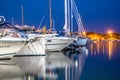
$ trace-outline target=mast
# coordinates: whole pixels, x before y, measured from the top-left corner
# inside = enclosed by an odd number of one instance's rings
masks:
[[[71,17],[70,15],[71,21],[69,22],[71,22],[70,26],[71,24],[71,32],[73,32],[73,2],[74,1],[70,0],[71,6],[71,15],[70,13]]]
[[[68,16],[67,15],[68,19],[68,23],[67,21],[68,27],[68,32],[70,32],[70,0],[67,0],[67,4]]]
[[[65,8],[64,6],[65,12],[65,24],[64,29],[66,29],[66,32],[70,32],[72,28],[73,31],[73,13],[72,9],[73,11],[72,0],[64,0],[64,2]]]
[[[68,21],[67,16],[67,0],[64,0],[64,8],[65,12],[64,10],[65,14],[64,12],[65,16],[65,23],[63,28],[65,31],[66,33],[68,31],[67,28],[68,25],[67,24]]]
[[[24,17],[23,6],[21,6],[21,10],[22,16],[22,26],[24,26]]]
[[[65,12],[64,10],[65,14],[65,23],[64,28],[66,32],[70,32],[70,8],[69,10],[70,6],[69,0],[64,0],[64,3],[65,7],[64,5]]]
[[[52,8],[51,4],[51,0],[49,0],[49,6],[50,18],[50,31],[52,31],[52,9],[50,8]]]
[[[81,33],[85,32],[82,22],[80,14],[78,11],[77,7],[74,0],[64,0],[64,2],[65,8],[64,6],[65,12],[65,25],[64,26],[65,32],[68,32],[68,34],[71,30],[73,33],[73,15],[75,18],[76,22],[78,26],[78,32]]]

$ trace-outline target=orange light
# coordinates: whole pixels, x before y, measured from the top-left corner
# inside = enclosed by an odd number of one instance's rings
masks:
[[[111,30],[110,30],[106,33],[111,34],[114,32]]]
[[[113,53],[113,42],[109,41],[108,44],[108,53],[109,59],[110,61]]]
[[[82,34],[85,35],[86,35],[86,34],[85,30]]]

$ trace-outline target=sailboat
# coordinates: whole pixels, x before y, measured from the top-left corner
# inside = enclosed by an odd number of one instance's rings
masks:
[[[38,35],[41,36],[40,41],[40,42],[46,51],[60,51],[66,47],[70,44],[73,43],[74,39],[70,38],[72,37],[58,36],[58,34],[54,34],[50,33],[52,34],[48,34]],[[50,32],[52,32],[52,15],[51,4],[51,0],[49,0],[50,14]]]
[[[84,35],[81,34],[85,33],[85,32],[81,19],[80,15],[77,9],[77,7],[74,0],[64,0],[65,2],[64,1],[65,5],[65,24],[63,28],[65,31],[67,35],[72,35],[70,34],[73,30],[73,17],[74,17],[78,26],[78,33],[77,37],[76,37],[73,39],[77,42],[74,42],[78,45],[83,46],[87,44],[87,42],[88,38],[82,36]]]

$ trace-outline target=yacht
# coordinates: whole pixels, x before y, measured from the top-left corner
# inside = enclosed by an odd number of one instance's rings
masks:
[[[41,36],[40,41],[40,43],[46,51],[60,51],[66,47],[70,44],[73,43],[74,39],[73,39],[70,37],[66,37],[62,36],[64,37],[61,36],[57,37],[57,34],[48,34],[44,35],[38,35]]]
[[[22,35],[12,27],[10,26],[13,26],[7,23],[3,23],[6,21],[5,20],[3,16],[0,16],[0,28],[1,26],[0,33],[0,58],[5,57],[6,58],[10,57],[10,58],[16,54],[14,53],[17,53],[25,44],[27,40],[27,38],[23,35]]]
[[[54,31],[51,31],[55,28],[53,28],[54,26],[53,25],[55,24],[51,23],[55,21],[52,20],[52,11],[51,7],[52,9],[51,2],[50,0],[49,2],[49,6],[50,10],[49,8],[50,12],[50,31],[49,29],[48,33],[52,33],[50,34],[44,34],[38,36],[41,36],[40,41],[41,44],[45,50],[46,51],[60,51],[66,47],[70,44],[73,43],[74,40],[70,37],[61,36],[57,36],[59,35],[52,32]],[[46,32],[45,29],[47,28],[45,28],[44,27],[43,32],[44,33]]]
[[[42,45],[41,45],[39,41],[40,41],[40,38],[38,37],[33,37],[35,38],[30,38],[30,40],[26,43],[28,44],[23,45],[25,46],[21,48],[16,55],[17,56],[26,56],[24,55],[29,56],[46,56],[46,52]]]
[[[75,40],[77,44],[78,45],[82,45],[80,46],[85,45],[86,45],[87,41],[87,38],[85,38],[81,37],[83,38],[74,37],[76,38],[65,36],[60,37],[62,36],[58,36],[54,34],[45,34],[47,35],[42,35],[41,40],[40,38],[40,42],[45,50],[48,51],[60,51],[66,47],[70,44],[74,42]],[[69,4],[69,1],[65,0],[65,24],[64,28],[65,32],[70,32],[70,24],[70,20],[72,16],[71,16],[73,14],[72,12],[71,15],[70,14],[69,10],[67,9],[70,9],[71,6]],[[84,32],[84,30],[81,20],[80,14],[78,12],[75,2],[73,3],[75,4],[71,3],[71,5],[73,5],[74,8],[75,6],[75,10],[73,10],[77,12],[78,13],[74,13],[75,17],[78,24],[79,33],[80,32]],[[50,17],[51,15],[50,20],[50,30],[52,30],[52,16],[51,13],[52,15],[51,11],[52,13],[51,8],[51,2],[49,2],[50,6]],[[71,23],[71,25],[74,25],[72,23]],[[72,22],[72,19],[71,21]],[[71,26],[72,27],[74,26]]]
[[[3,57],[10,57],[10,58],[16,54],[25,44],[26,43],[26,39],[19,38],[9,37],[4,37],[0,38],[0,58]]]
[[[34,41],[35,45],[40,45],[36,48],[40,48],[38,49],[40,50],[39,52],[37,49],[36,52],[37,50],[40,54],[40,51],[42,51],[41,52],[45,53],[47,51],[60,51],[66,47],[70,44],[74,42],[74,39],[70,37],[60,36],[56,33],[53,33],[49,34],[45,32],[47,32],[45,28],[44,30],[44,26],[42,30],[41,30],[43,34],[40,34],[36,32],[31,31],[30,33],[30,31],[27,33],[25,34],[29,37],[28,38],[34,39],[32,38],[36,38],[36,42],[35,43]],[[38,41],[39,39],[39,43]],[[31,45],[30,43],[29,45]]]

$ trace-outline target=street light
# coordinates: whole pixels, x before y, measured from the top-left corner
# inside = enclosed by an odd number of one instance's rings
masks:
[[[107,32],[109,35],[113,33],[113,32],[114,31],[110,30]]]
[[[113,31],[112,30],[108,30],[107,32],[109,39],[113,39],[112,38]]]

